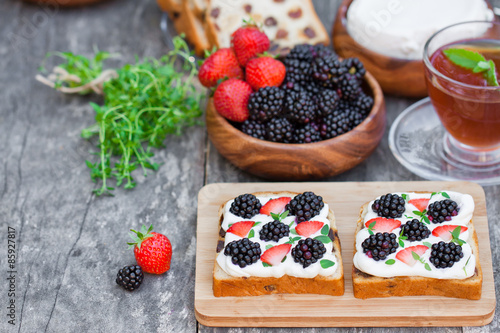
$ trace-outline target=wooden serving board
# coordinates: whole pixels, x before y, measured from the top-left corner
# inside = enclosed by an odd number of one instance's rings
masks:
[[[223,183],[207,185],[200,190],[198,198],[198,215],[195,293],[195,311],[197,320],[203,325],[212,326],[247,327],[397,327],[420,326],[481,326],[492,322],[496,302],[485,198],[483,188],[475,183],[463,182],[429,182],[370,182],[314,183]],[[391,192],[430,191],[450,190],[471,194],[475,201],[474,221],[479,241],[479,255],[484,277],[481,300],[469,300],[432,296],[422,296],[375,298],[363,300],[354,298],[351,277],[352,261],[355,229],[360,207],[365,203],[380,195]],[[246,297],[214,297],[212,289],[212,273],[215,257],[215,250],[218,237],[218,209],[222,203],[241,194],[260,191],[279,191],[288,190],[297,192],[312,191],[322,196],[334,211],[341,244],[345,278],[345,294],[341,296],[284,294]]]

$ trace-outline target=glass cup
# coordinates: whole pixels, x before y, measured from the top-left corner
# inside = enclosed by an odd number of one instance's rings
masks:
[[[443,146],[446,155],[451,159],[467,165],[483,167],[500,166],[500,87],[471,85],[457,80],[444,74],[437,69],[438,65],[434,56],[443,47],[457,45],[457,47],[471,47],[480,53],[484,53],[487,60],[492,59],[500,65],[500,24],[491,22],[475,21],[456,24],[443,29],[434,34],[426,44],[424,52],[424,63],[428,91],[431,102],[445,130]],[[500,73],[500,66],[497,66],[497,73]]]

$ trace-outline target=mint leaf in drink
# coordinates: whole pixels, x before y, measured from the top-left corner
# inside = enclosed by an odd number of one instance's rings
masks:
[[[490,63],[485,61],[479,61],[476,66],[473,70],[474,73],[478,73],[490,70]]]
[[[450,61],[456,65],[473,71],[473,73],[483,73],[487,81],[489,86],[499,86],[497,75],[496,76],[495,63],[491,60],[487,60],[480,53],[465,49],[451,48],[442,51]]]
[[[489,85],[492,86],[499,86],[499,83],[496,74],[495,64],[491,59],[489,62],[490,66],[490,70],[488,70],[487,75],[487,80]]]

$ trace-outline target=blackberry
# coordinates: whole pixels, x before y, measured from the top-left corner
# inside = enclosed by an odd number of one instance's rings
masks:
[[[432,245],[431,250],[431,254],[429,260],[436,268],[444,268],[453,267],[454,263],[459,261],[464,256],[461,246],[452,242],[446,243],[443,241],[441,241]]]
[[[299,240],[297,245],[292,249],[291,253],[293,258],[295,262],[302,264],[303,268],[305,268],[316,262],[323,257],[324,253],[326,253],[326,249],[324,245],[321,241],[315,239],[309,238]]]
[[[284,64],[286,69],[286,73],[285,82],[309,83],[311,80],[311,66],[310,62],[298,60],[299,59],[285,59]]]
[[[278,87],[272,87],[268,87],[260,88],[259,90],[251,94],[248,102],[249,118],[252,120],[257,120],[263,122],[268,120],[281,114],[283,107],[283,101],[285,96],[285,92]]]
[[[266,126],[258,121],[247,119],[242,123],[241,127],[241,131],[245,133],[246,134],[258,139],[264,140],[265,138],[265,132],[266,134],[265,128]]]
[[[355,75],[349,74],[344,74],[338,82],[338,88],[340,91],[341,98],[352,101],[355,101],[358,96],[362,93],[361,84],[359,80]]]
[[[334,88],[339,79],[345,74],[345,68],[341,66],[341,62],[335,54],[331,54],[321,57],[316,57],[312,64],[312,76],[315,81],[321,86],[328,88]]]
[[[266,241],[273,241],[278,242],[281,238],[289,236],[289,226],[277,220],[264,224],[262,228],[259,233],[260,235],[260,239]]]
[[[248,238],[244,238],[230,242],[225,248],[224,251],[224,255],[230,256],[233,264],[238,265],[243,268],[256,262],[260,259],[261,249],[259,243],[250,241]]]
[[[274,118],[267,123],[265,131],[266,135],[266,139],[270,141],[275,142],[291,143],[293,138],[293,132],[294,128],[292,124],[290,123],[288,119],[284,118]]]
[[[295,123],[306,124],[312,121],[316,116],[316,106],[309,94],[305,90],[301,89],[300,91],[289,91],[285,98],[285,111],[290,120]]]
[[[138,265],[129,265],[131,266],[126,266],[119,270],[117,274],[116,283],[125,289],[129,291],[133,291],[139,288],[143,280],[144,275],[140,266]]]
[[[363,241],[362,245],[363,251],[369,258],[373,258],[375,261],[384,260],[389,255],[395,252],[399,246],[396,238],[396,234],[392,233],[385,232],[383,233],[378,233],[371,235]]]
[[[356,76],[359,79],[363,78],[366,73],[364,66],[361,61],[357,58],[347,58],[342,61],[342,66],[347,70],[345,71],[349,73]]]
[[[436,224],[438,223],[442,223],[445,221],[450,221],[452,217],[457,215],[459,210],[457,203],[455,201],[448,199],[443,200],[435,202],[430,204],[428,208],[428,216],[429,220]]]
[[[345,133],[352,129],[351,121],[349,116],[347,112],[337,109],[332,113],[323,118],[323,121],[320,127],[320,134],[323,139],[329,139]]]
[[[376,212],[378,216],[389,218],[394,218],[401,217],[405,209],[405,200],[400,196],[396,194],[392,194],[388,193],[390,194],[383,195],[372,204],[372,209]]]
[[[414,220],[408,221],[403,225],[401,227],[402,231],[402,235],[407,237],[407,240],[411,242],[416,241],[420,241],[426,238],[428,238],[431,233],[431,231],[427,228],[423,222],[421,222],[417,219],[412,219]]]
[[[313,217],[319,214],[321,210],[324,206],[323,197],[319,196],[312,192],[305,192],[294,197],[287,205],[285,209],[289,211],[291,215],[296,215],[296,222],[299,223],[309,220]]]
[[[251,218],[259,213],[261,206],[262,206],[260,202],[254,195],[250,194],[244,194],[235,198],[230,207],[230,212],[238,216],[245,218]]]
[[[314,95],[314,99],[317,105],[318,113],[321,116],[326,116],[332,113],[335,109],[339,101],[339,97],[337,93],[333,90],[324,89],[315,94]]]
[[[366,116],[369,114],[373,106],[374,102],[373,98],[363,93],[361,93],[353,104],[355,106]]]
[[[312,52],[314,57],[324,57],[330,55],[335,55],[335,52],[330,48],[322,44],[318,44],[313,47],[313,51]]]
[[[294,59],[295,60],[299,60],[309,62],[311,62],[313,58],[315,47],[309,44],[299,44],[292,48],[286,57],[285,56],[285,61]]]
[[[316,123],[312,123],[296,128],[292,136],[292,142],[302,144],[307,143],[311,143],[321,141],[320,127]]]

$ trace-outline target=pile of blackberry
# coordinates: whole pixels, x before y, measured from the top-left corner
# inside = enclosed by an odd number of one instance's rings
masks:
[[[392,233],[385,232],[383,233],[378,233],[371,235],[363,241],[362,245],[363,251],[369,258],[373,258],[375,261],[384,260],[390,254],[396,252],[399,245],[396,238],[396,234]]]
[[[291,253],[293,258],[295,262],[302,264],[303,268],[305,268],[316,262],[323,257],[324,253],[326,253],[326,249],[324,245],[321,241],[315,239],[309,238],[299,240],[298,244],[292,249]]]
[[[262,206],[260,202],[254,195],[250,194],[244,194],[235,198],[231,205],[230,212],[238,216],[245,218],[251,218],[258,214]]]
[[[389,194],[383,195],[372,204],[372,209],[376,212],[378,216],[389,218],[394,218],[401,217],[405,210],[405,200],[400,196],[396,194],[392,194],[388,193]]]
[[[436,224],[438,223],[442,223],[446,221],[450,221],[452,217],[458,215],[458,205],[454,200],[446,199],[441,201],[435,202],[430,204],[428,208],[428,216],[429,220]]]
[[[289,236],[289,226],[277,220],[264,224],[262,228],[259,233],[261,240],[268,241],[273,241],[277,242],[284,237]]]
[[[233,264],[237,265],[243,268],[256,262],[260,259],[261,249],[259,243],[250,241],[247,237],[230,242],[225,248],[223,253],[227,256],[231,256],[231,260]]]
[[[245,133],[256,138],[274,142],[289,143],[310,143],[330,139],[347,132],[360,124],[368,115],[373,105],[373,98],[365,94],[362,89],[362,82],[366,72],[362,63],[356,58],[349,58],[341,61],[332,49],[321,45],[314,46],[305,44],[295,46],[283,60],[286,70],[286,77],[281,87],[264,87],[251,94],[248,104],[250,116],[248,120],[236,126]]]
[[[286,206],[285,210],[288,210],[290,215],[296,215],[296,222],[299,223],[309,220],[313,217],[319,214],[324,205],[322,197],[317,195],[312,192],[305,192],[294,197]]]
[[[408,221],[403,225],[401,226],[402,230],[402,235],[407,237],[407,240],[411,242],[416,241],[420,241],[426,238],[428,238],[431,233],[431,231],[427,228],[423,222],[421,222],[417,219],[412,219],[414,220]]]
[[[443,240],[438,243],[433,244],[431,249],[432,251],[429,260],[436,268],[444,268],[453,267],[454,263],[459,261],[464,256],[461,246],[452,242],[446,244]]]

